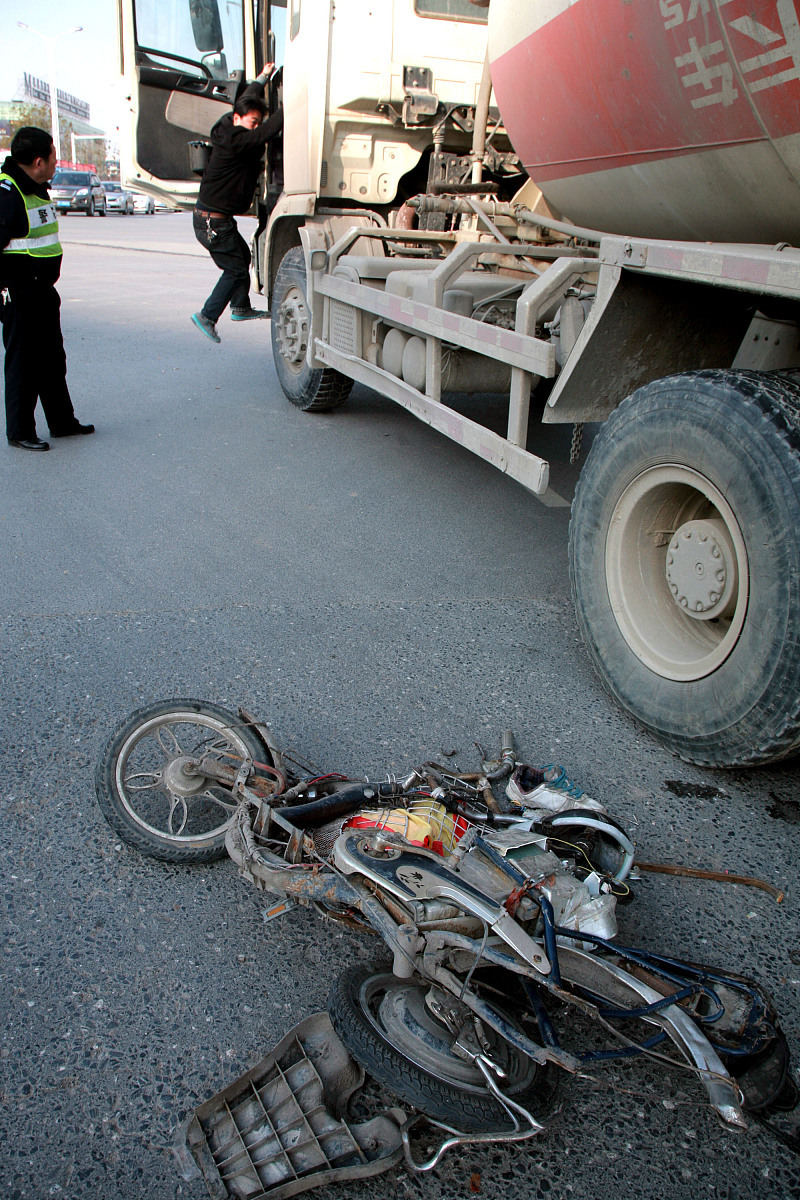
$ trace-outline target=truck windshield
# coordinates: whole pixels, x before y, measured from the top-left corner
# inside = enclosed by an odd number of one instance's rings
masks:
[[[163,54],[166,58],[175,57],[188,63],[196,63],[200,75],[204,66],[213,78],[227,79],[244,68],[242,0],[226,0],[220,7],[216,0],[135,0],[136,41],[139,46],[154,55]]]

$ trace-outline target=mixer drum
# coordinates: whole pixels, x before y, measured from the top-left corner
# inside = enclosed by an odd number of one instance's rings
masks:
[[[516,151],[551,205],[577,223],[612,232],[650,237],[739,242],[800,242],[800,21],[795,0],[537,0],[492,0],[489,21],[489,53],[495,96]]]

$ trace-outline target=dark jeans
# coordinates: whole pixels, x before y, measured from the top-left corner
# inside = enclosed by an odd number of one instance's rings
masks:
[[[32,272],[7,283],[7,301],[0,295],[0,318],[3,326],[6,421],[7,437],[12,440],[31,440],[36,437],[35,408],[40,398],[51,434],[63,431],[74,425],[75,417],[66,381],[66,360],[60,323],[60,297],[52,283],[38,278]]]
[[[222,270],[222,275],[202,308],[202,314],[210,321],[215,324],[229,303],[234,311],[247,311],[250,307],[250,267],[251,257],[248,245],[239,232],[234,218],[206,218],[195,212],[193,218],[195,237],[209,253],[213,261]]]

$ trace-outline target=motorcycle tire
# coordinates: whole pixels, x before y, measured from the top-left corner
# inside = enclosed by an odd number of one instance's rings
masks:
[[[454,1037],[425,1006],[424,998],[431,984],[421,979],[403,980],[387,972],[375,973],[373,967],[360,965],[346,969],[335,981],[328,999],[328,1011],[336,1032],[360,1067],[391,1093],[430,1118],[464,1132],[506,1131],[512,1127],[509,1117],[487,1089],[479,1069],[452,1054],[449,1049]],[[486,1030],[492,1043],[492,1057],[500,1058],[509,1078],[501,1084],[503,1091],[540,1121],[551,1111],[557,1085],[557,1070],[550,1063],[542,1067],[503,1040],[494,1030]]]
[[[225,855],[225,835],[237,807],[226,787],[205,776],[184,773],[183,768],[191,759],[214,754],[228,765],[240,763],[244,756],[272,766],[272,759],[253,729],[238,717],[217,705],[196,699],[182,698],[157,703],[133,712],[106,744],[96,769],[95,782],[98,805],[109,824],[126,843],[146,855],[168,863],[203,863]]]

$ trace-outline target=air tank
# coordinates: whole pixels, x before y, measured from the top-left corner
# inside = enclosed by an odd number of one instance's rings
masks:
[[[658,238],[800,244],[800,21],[795,0],[491,0],[489,15],[489,54],[495,98],[516,151],[550,205],[575,223],[612,232]]]

